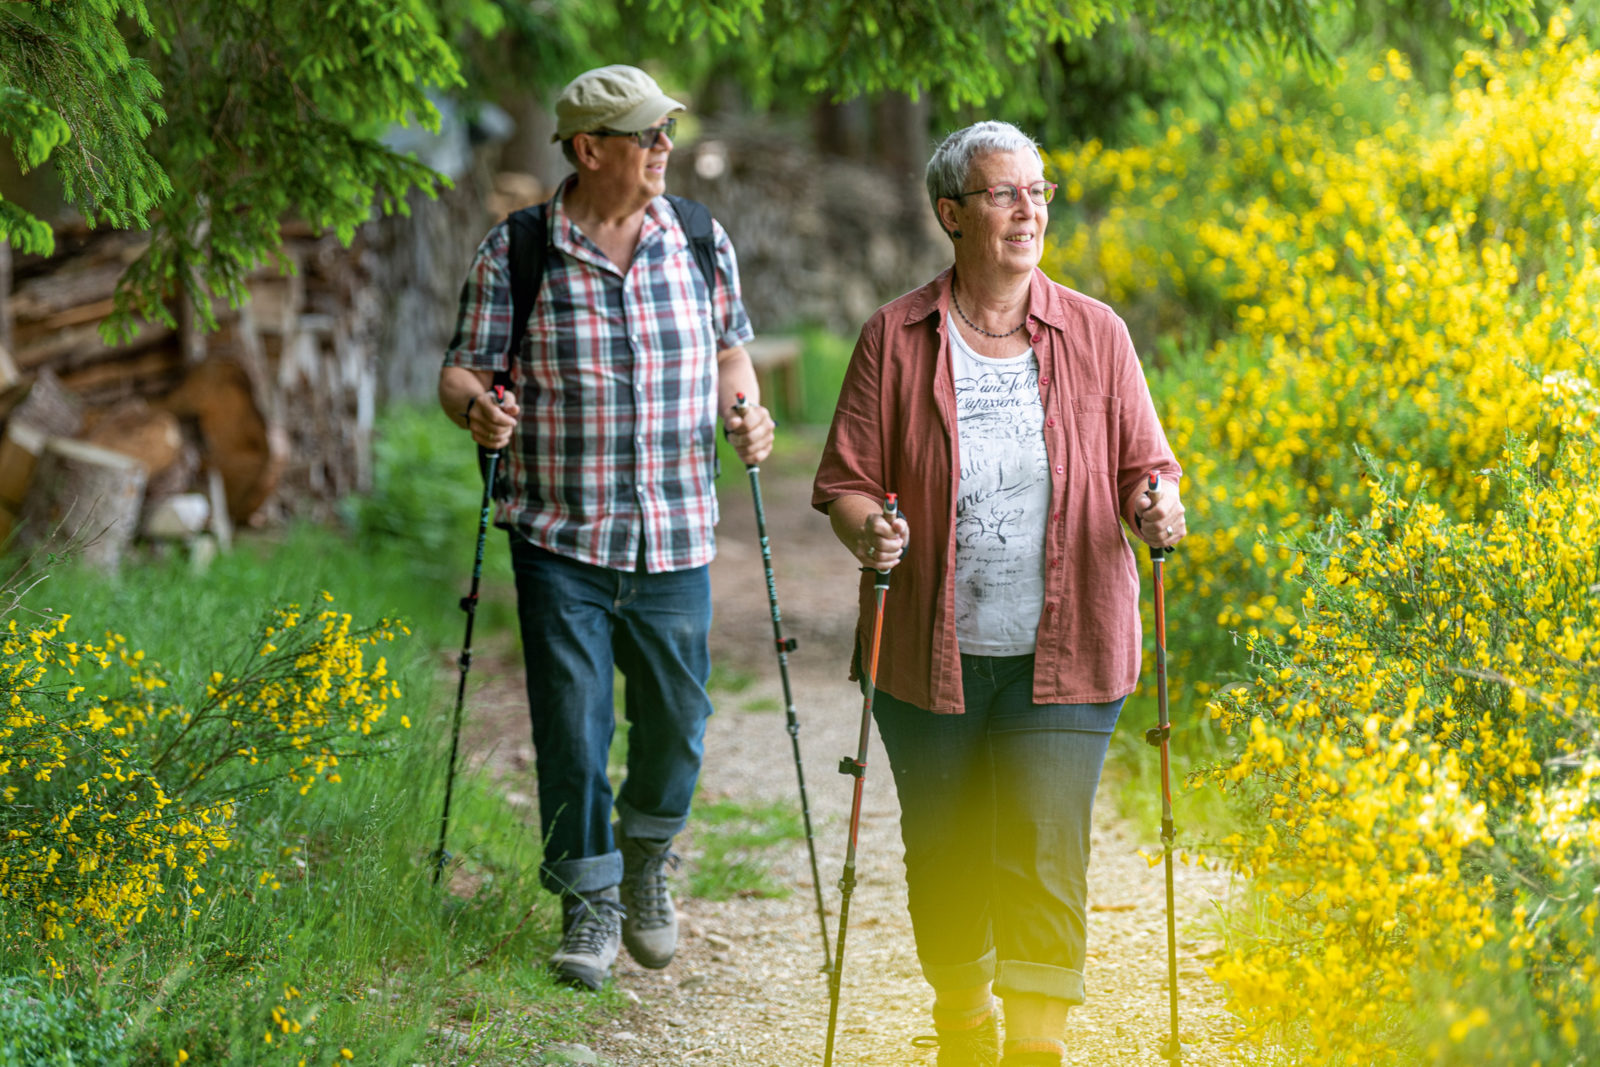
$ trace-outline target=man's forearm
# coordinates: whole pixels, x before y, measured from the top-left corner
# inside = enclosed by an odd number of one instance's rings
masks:
[[[760,404],[759,386],[753,363],[746,349],[741,345],[718,352],[718,413],[725,413],[735,404],[738,394],[742,393],[750,405]]]
[[[438,394],[441,407],[456,425],[463,428],[467,427],[466,409],[474,397],[479,397],[490,389],[493,379],[492,372],[476,371],[459,367],[447,367],[442,370],[438,388]]]

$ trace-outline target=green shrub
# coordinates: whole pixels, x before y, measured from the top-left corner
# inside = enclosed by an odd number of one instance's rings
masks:
[[[122,1067],[130,1061],[124,1047],[126,1021],[84,1005],[79,998],[27,977],[0,977],[0,1067]]]

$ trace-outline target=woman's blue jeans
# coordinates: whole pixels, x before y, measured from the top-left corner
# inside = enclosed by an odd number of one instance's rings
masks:
[[[935,990],[969,989],[993,981],[998,994],[1036,994],[1083,1003],[1086,932],[1086,883],[1093,803],[1109,741],[1123,703],[1051,705],[1032,704],[1033,656],[995,657],[961,655],[965,714],[933,714],[878,690],[873,709],[895,779],[900,805],[911,915],[922,971]]]
[[[553,893],[591,892],[620,884],[624,866],[610,828],[614,797],[606,769],[615,726],[613,668],[623,674],[628,747],[625,779],[614,803],[623,833],[630,838],[670,839],[684,828],[701,765],[705,722],[713,710],[705,689],[709,677],[710,581],[707,567],[660,573],[618,571],[582,563],[539,548],[512,533],[511,546],[534,745],[544,851],[540,882]]]

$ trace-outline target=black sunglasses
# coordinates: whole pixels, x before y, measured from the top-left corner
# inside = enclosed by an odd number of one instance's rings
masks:
[[[668,118],[660,125],[640,131],[622,131],[604,130],[588,131],[592,136],[603,137],[626,137],[634,140],[642,150],[656,147],[664,136],[670,139],[673,135],[676,127],[677,118]]]

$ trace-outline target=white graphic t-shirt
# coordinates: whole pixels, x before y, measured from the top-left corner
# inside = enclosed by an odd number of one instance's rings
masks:
[[[961,653],[994,656],[1030,654],[1035,650],[1037,628],[1044,597],[1044,545],[1051,492],[1048,457],[1043,434],[1044,413],[1038,387],[1039,365],[1032,349],[1008,359],[992,359],[977,354],[951,323],[950,334],[957,411],[960,466],[956,516],[955,603],[957,640]]]

